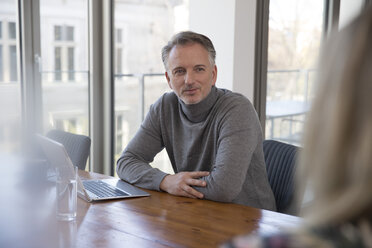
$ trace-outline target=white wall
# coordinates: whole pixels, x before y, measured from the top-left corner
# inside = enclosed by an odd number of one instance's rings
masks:
[[[243,94],[253,101],[254,42],[255,12],[256,0],[192,0],[189,2],[190,12],[190,30],[207,35],[213,41],[218,56],[216,60],[218,71],[217,87],[226,88]]]
[[[236,0],[235,15],[234,57],[233,78],[233,90],[241,93],[253,102],[254,94],[254,67],[255,45],[256,8],[256,0]]]
[[[235,0],[190,0],[189,4],[190,18],[190,30],[206,35],[211,39],[215,47],[217,55],[216,58],[216,62],[218,71],[217,86],[222,88],[233,89],[233,57],[234,35],[234,22]]]

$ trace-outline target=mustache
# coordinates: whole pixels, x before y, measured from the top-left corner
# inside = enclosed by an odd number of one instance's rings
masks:
[[[201,87],[187,86],[181,91],[183,92],[196,89],[199,89]]]

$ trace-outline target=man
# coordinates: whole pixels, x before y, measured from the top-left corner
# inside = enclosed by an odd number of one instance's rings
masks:
[[[117,163],[117,174],[124,180],[137,186],[154,190],[161,190],[174,195],[225,202],[232,202],[272,210],[276,210],[274,197],[268,182],[265,166],[262,147],[262,135],[259,121],[256,112],[248,99],[241,95],[228,90],[216,88],[217,70],[215,63],[216,52],[210,39],[203,35],[191,32],[182,32],[175,35],[162,50],[162,58],[166,70],[165,75],[169,85],[173,92],[164,94],[151,107],[139,130],[123,152]],[[165,147],[167,151],[175,174],[169,175],[149,165],[153,158]]]

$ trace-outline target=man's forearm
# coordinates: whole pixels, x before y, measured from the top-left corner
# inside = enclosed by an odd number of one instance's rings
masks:
[[[160,136],[158,138],[158,131],[152,127],[149,115],[147,115],[146,119],[139,130],[127,146],[117,163],[117,172],[120,178],[139,187],[155,190],[160,190],[159,187],[161,181],[167,174],[151,166],[150,164],[153,160],[156,154],[160,152],[163,148]]]
[[[147,162],[142,161],[131,154],[125,151],[122,156],[118,161],[117,166],[117,172],[119,177],[124,180],[134,185],[148,189],[155,190],[160,190],[159,186],[160,183],[167,174],[163,172],[156,168],[151,167]]]

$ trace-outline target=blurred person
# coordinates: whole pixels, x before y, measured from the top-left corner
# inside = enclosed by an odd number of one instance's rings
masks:
[[[174,195],[225,202],[230,202],[272,210],[276,209],[274,196],[268,181],[263,153],[261,128],[257,114],[249,100],[243,95],[215,87],[217,76],[217,67],[215,63],[216,52],[210,39],[201,34],[188,31],[176,34],[162,50],[162,59],[166,70],[165,75],[169,86],[173,91],[162,96],[152,105],[140,128],[123,152],[117,163],[117,172],[120,178],[137,186],[153,190],[164,191]],[[167,151],[175,174],[168,174],[150,165],[154,158],[164,147]]]
[[[370,7],[343,30],[331,37],[324,48],[320,61],[318,80],[318,91],[306,124],[304,142],[304,148],[299,161],[298,187],[301,187],[299,200],[303,194],[308,188],[314,197],[303,210],[304,222],[303,226],[296,230],[283,231],[282,233],[264,236],[245,236],[237,237],[222,247],[372,247],[372,110],[372,7]]]

